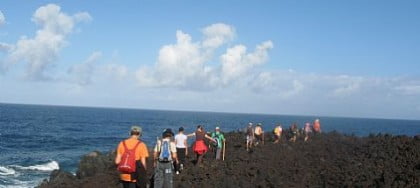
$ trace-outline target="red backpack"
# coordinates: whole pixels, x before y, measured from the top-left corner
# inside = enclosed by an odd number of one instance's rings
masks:
[[[141,142],[139,140],[138,142],[133,149],[129,150],[126,145],[124,141],[123,140],[123,145],[125,150],[121,158],[121,160],[119,164],[118,163],[118,168],[117,168],[120,172],[130,174],[130,173],[134,173],[136,170],[136,166],[135,153],[136,149]]]

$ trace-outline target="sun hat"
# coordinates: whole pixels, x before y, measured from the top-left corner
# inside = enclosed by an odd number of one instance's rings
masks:
[[[218,127],[215,127],[215,130],[220,130],[220,127],[216,126]]]
[[[169,135],[172,136],[174,136],[174,134],[170,128],[168,128],[164,130],[162,134],[162,137],[165,137]]]

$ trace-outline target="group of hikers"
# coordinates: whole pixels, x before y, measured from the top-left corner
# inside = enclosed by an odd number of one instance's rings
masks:
[[[205,131],[202,125],[198,125],[196,131],[190,134],[184,134],[184,127],[180,127],[176,136],[170,128],[163,130],[161,138],[157,138],[156,144],[153,150],[153,163],[154,171],[151,182],[154,188],[169,188],[173,187],[173,173],[178,174],[186,167],[186,157],[188,154],[188,145],[187,141],[189,137],[195,136],[195,141],[192,146],[192,150],[196,157],[195,164],[202,168],[203,158],[210,148],[213,150],[216,160],[224,160],[225,154],[225,138],[219,127],[215,127],[215,130],[209,136]],[[142,128],[138,126],[131,126],[130,137],[120,142],[116,152],[115,163],[120,174],[120,181],[124,188],[129,188],[146,187],[146,172],[147,166],[146,159],[150,156],[146,144],[140,140],[142,133]],[[248,151],[253,147],[264,143],[264,133],[261,122],[254,127],[250,122],[245,132],[246,136],[246,150]],[[304,142],[308,140],[311,133],[321,133],[319,119],[315,119],[313,125],[307,122],[302,130],[299,130],[296,123],[292,124],[289,131],[290,135],[289,141],[295,142],[299,134],[303,133],[305,135]],[[273,129],[274,143],[279,143],[283,133],[283,127],[279,124]],[[208,146],[205,141],[206,139],[210,141]]]
[[[288,140],[292,142],[296,142],[298,136],[300,135],[304,135],[304,139],[303,139],[305,142],[309,140],[309,137],[312,133],[317,134],[321,133],[321,129],[320,120],[316,118],[312,125],[308,122],[306,122],[303,128],[299,130],[297,123],[293,123],[290,127],[288,131]],[[252,123],[249,123],[247,128],[246,129],[246,150],[248,151],[254,146],[256,146],[261,143],[264,144],[265,137],[261,122],[257,124],[254,128]],[[283,128],[281,124],[277,124],[273,130],[272,133],[273,133],[273,137],[274,143],[279,143],[281,140],[283,134]]]

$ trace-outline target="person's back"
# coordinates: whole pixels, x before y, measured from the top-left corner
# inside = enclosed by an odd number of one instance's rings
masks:
[[[261,126],[256,126],[255,129],[255,133],[254,131],[255,135],[257,135],[258,136],[262,134],[262,130]]]
[[[218,127],[216,127],[215,130],[216,131],[211,134],[212,139],[213,137],[216,141],[216,147],[215,154],[216,160],[219,160],[220,159],[221,151],[223,147],[223,143],[225,139],[223,134],[220,132],[220,128]]]
[[[317,119],[314,121],[313,128],[315,133],[321,133],[321,127],[319,119]]]
[[[262,129],[262,126],[259,122],[255,128],[254,133],[256,140],[255,145],[258,145],[260,141],[263,143],[264,143],[263,133],[264,133]]]
[[[115,163],[120,167],[122,163],[129,163],[128,158],[121,158],[126,155],[127,156],[126,152],[129,152],[129,150],[134,150],[134,158],[137,164],[141,164],[145,171],[147,167],[146,164],[146,159],[149,155],[146,145],[138,139],[142,133],[141,128],[137,126],[133,126],[131,130],[131,136],[127,139],[120,142],[117,148],[117,154],[115,159]],[[136,172],[134,178],[132,173],[120,172],[120,179],[122,183],[124,188],[130,188],[136,185],[136,181],[145,180],[147,174],[139,174],[138,170],[139,166],[135,166]],[[142,181],[143,183],[146,181]]]
[[[253,131],[252,123],[249,123],[246,129],[246,149],[248,152],[251,147],[252,147],[254,138],[254,129]]]
[[[184,128],[182,127],[179,128],[179,132],[175,137],[175,141],[177,153],[178,158],[180,162],[179,165],[176,165],[176,172],[179,173],[185,166],[185,158],[188,154],[187,135],[184,134]]]
[[[173,135],[171,129],[166,129],[162,135],[162,139],[157,141],[154,150],[154,164],[155,168],[154,185],[155,188],[172,188],[173,184],[173,168],[172,163],[174,162],[178,163],[176,147],[175,143],[170,140]]]

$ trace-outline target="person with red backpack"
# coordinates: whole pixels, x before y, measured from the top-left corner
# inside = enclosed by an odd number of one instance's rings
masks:
[[[146,159],[149,155],[148,150],[146,144],[142,142],[139,138],[142,133],[141,127],[137,126],[131,126],[130,137],[120,142],[117,149],[117,154],[115,159],[115,163],[118,167],[117,168],[120,173],[120,178],[123,188],[137,188],[136,182],[141,178],[143,179],[147,177],[137,177],[139,172],[140,167],[144,169],[141,171],[145,172],[147,168],[146,163]]]

